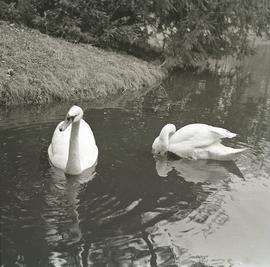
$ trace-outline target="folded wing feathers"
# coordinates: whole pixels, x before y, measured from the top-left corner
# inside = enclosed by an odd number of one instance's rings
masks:
[[[235,133],[233,133],[225,129],[217,127],[212,127],[212,129],[210,129],[221,137],[219,138],[232,138],[238,135]]]

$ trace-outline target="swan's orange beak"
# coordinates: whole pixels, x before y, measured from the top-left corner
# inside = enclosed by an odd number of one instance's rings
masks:
[[[61,130],[61,132],[67,129],[68,127],[72,122],[72,120],[67,120],[67,119],[60,125],[59,130],[60,132]]]

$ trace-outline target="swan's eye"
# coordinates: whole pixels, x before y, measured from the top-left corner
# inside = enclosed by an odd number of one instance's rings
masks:
[[[75,117],[76,116],[68,116],[67,119],[67,121],[73,121]]]

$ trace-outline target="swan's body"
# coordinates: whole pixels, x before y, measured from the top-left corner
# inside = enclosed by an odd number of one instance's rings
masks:
[[[220,141],[224,138],[232,138],[237,135],[225,129],[204,124],[193,124],[187,125],[177,131],[175,125],[171,124],[166,124],[162,129],[159,136],[155,140],[152,146],[153,152],[159,154],[163,154],[167,152],[173,153],[183,158],[198,159],[230,160],[235,159],[239,154],[246,149],[236,149],[222,145]]]
[[[73,106],[66,115],[66,119],[58,124],[54,132],[51,143],[48,149],[49,158],[52,164],[56,167],[63,170],[66,174],[76,175],[91,167],[96,163],[98,155],[98,149],[96,145],[94,136],[92,131],[89,125],[82,119],[83,113],[82,108],[75,106]]]

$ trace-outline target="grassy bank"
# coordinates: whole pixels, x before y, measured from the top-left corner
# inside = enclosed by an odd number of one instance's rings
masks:
[[[92,47],[91,45],[73,44],[60,39],[56,39],[27,28],[11,25],[6,22],[0,21],[0,105],[47,103],[55,101],[66,101],[78,99],[90,99],[105,98],[110,96],[123,94],[123,92],[139,90],[153,85],[161,80],[165,75],[158,67],[130,56],[117,54]]]

